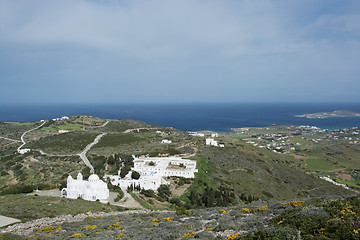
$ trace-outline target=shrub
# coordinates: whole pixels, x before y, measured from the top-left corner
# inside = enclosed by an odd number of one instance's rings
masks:
[[[136,171],[132,171],[131,178],[136,180],[140,178],[140,174]]]

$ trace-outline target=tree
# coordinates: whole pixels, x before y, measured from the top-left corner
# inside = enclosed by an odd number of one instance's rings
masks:
[[[136,171],[132,171],[131,178],[136,180],[140,178],[140,174]]]

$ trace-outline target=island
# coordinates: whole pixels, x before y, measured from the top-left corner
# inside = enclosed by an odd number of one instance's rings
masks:
[[[360,112],[353,111],[347,110],[335,110],[337,111],[329,112],[322,112],[307,114],[299,115],[295,115],[295,117],[303,117],[311,119],[314,118],[322,119],[326,118],[341,117],[360,117]]]

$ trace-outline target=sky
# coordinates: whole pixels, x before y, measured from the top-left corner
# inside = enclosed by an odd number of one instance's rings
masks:
[[[360,102],[360,0],[163,0],[31,0],[0,0],[0,103],[165,103],[200,102]]]

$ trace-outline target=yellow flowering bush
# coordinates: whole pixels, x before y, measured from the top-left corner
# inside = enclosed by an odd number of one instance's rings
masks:
[[[353,231],[355,234],[359,234],[360,236],[360,228],[358,229],[354,229]]]
[[[212,228],[208,228],[204,231],[212,231],[214,229]]]
[[[57,228],[53,226],[50,226],[40,229],[40,232],[44,232],[51,231],[56,229]]]
[[[183,235],[183,238],[186,238],[194,235],[195,233],[191,231],[188,232]]]
[[[305,202],[303,201],[292,201],[288,204],[291,206],[296,207],[303,206]]]
[[[247,208],[243,208],[240,210],[244,213],[250,214],[250,210]]]
[[[351,206],[349,206],[344,208],[340,211],[339,209],[338,214],[339,216],[340,214],[341,218],[348,218],[353,216],[356,215],[356,211],[355,213],[352,209],[354,208]]]
[[[116,235],[117,238],[121,238],[125,236],[125,234],[123,233],[118,233],[120,234]]]
[[[228,212],[226,210],[222,210],[222,209],[218,211],[222,214],[226,214]]]
[[[257,209],[259,211],[263,211],[268,210],[268,205],[264,205],[266,206],[263,206]]]
[[[88,219],[101,219],[105,217],[99,216],[96,217],[90,216],[85,217]]]
[[[83,237],[83,234],[73,234],[72,237],[76,238],[80,238]]]
[[[93,230],[98,227],[96,225],[90,226],[92,225],[88,225],[84,227],[83,228],[87,230],[89,230],[87,229]]]
[[[56,232],[58,232],[62,230],[62,228],[58,227],[57,229],[56,227]]]
[[[164,220],[168,220],[166,221],[171,222],[173,219],[173,217],[166,217],[168,218],[164,218]]]
[[[124,227],[120,226],[120,222],[117,222],[113,224],[108,227],[106,228],[108,229],[117,228],[121,229],[120,228],[122,229]]]
[[[54,235],[51,233],[49,233],[44,236],[46,237],[50,237]]]
[[[233,240],[237,238],[236,237],[240,236],[240,233],[235,233],[237,234],[230,235],[226,238],[229,240]]]

